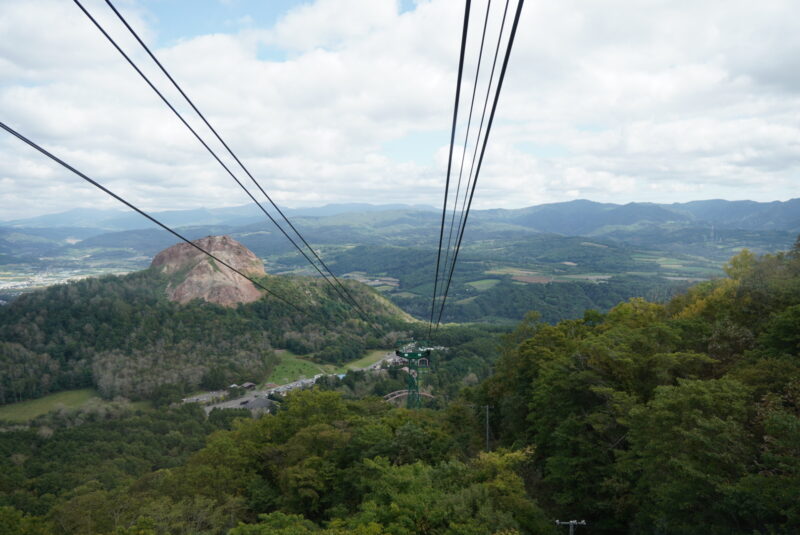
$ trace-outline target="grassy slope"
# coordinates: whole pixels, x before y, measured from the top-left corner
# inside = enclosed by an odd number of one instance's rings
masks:
[[[320,373],[332,374],[337,373],[344,373],[348,370],[354,370],[364,368],[380,360],[386,353],[392,350],[386,349],[368,350],[364,357],[351,361],[338,368],[332,365],[316,363],[285,350],[278,350],[281,361],[275,369],[265,381],[267,383],[286,384],[302,378],[309,378]]]
[[[94,398],[100,398],[94,389],[83,389],[58,392],[41,398],[0,406],[0,420],[16,422],[22,422],[27,421],[61,407],[76,408],[84,404]]]
[[[343,367],[344,370],[349,369],[358,369],[367,367],[382,359],[387,354],[385,353],[393,351],[389,349],[377,349],[375,350],[369,350],[365,356],[359,359],[346,363]]]
[[[264,382],[269,383],[286,384],[304,377],[309,378],[320,373],[330,373],[326,366],[315,363],[298,356],[286,350],[280,350],[278,353],[280,358],[280,362]]]

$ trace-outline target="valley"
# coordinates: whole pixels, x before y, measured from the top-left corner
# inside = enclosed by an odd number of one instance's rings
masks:
[[[152,0],[0,0],[0,535],[696,535],[800,535],[800,99],[798,2],[561,2],[417,0],[210,0],[196,2]]]
[[[584,308],[607,309],[621,299],[637,295],[664,301],[691,283],[721,276],[724,262],[745,247],[758,254],[790,248],[800,227],[800,199],[781,203],[731,203],[712,201],[674,205],[633,204],[623,206],[578,201],[513,210],[477,211],[466,235],[448,300],[453,306],[446,309],[445,321],[516,321],[530,308],[544,308],[546,319],[553,322],[580,311],[579,307],[559,314],[549,304],[578,299]],[[433,286],[430,264],[436,260],[436,213],[413,207],[370,207],[362,205],[303,210],[296,223],[301,232],[313,235],[316,249],[341,278],[358,281],[376,289],[413,316],[424,320]],[[135,229],[136,219],[123,215],[105,213],[96,220],[97,227],[65,229],[35,225],[90,223],[93,216],[74,211],[63,216],[0,224],[0,299],[7,301],[25,291],[83,277],[135,271],[147,266],[152,255],[173,243],[173,237],[157,229]],[[245,245],[263,260],[267,273],[282,275],[317,275],[276,230],[261,222],[249,207],[237,210],[169,212],[163,215],[169,221],[190,224],[179,228],[192,240],[211,234],[227,234]],[[512,287],[522,291],[528,306],[497,307]],[[740,228],[728,215],[734,211],[749,221]],[[199,225],[203,215],[213,214],[214,225]]]

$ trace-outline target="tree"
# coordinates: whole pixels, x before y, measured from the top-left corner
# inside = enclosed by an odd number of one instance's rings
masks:
[[[681,380],[677,386],[659,386],[652,402],[631,411],[629,436],[630,448],[621,467],[634,479],[634,493],[638,507],[634,525],[636,530],[649,531],[655,529],[670,533],[696,533],[699,525],[708,533],[729,533],[737,531],[740,523],[739,512],[730,497],[731,489],[747,472],[748,463],[755,452],[752,438],[747,430],[749,391],[740,383],[727,379],[703,381]]]

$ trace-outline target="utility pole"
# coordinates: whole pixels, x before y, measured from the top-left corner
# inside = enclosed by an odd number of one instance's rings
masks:
[[[557,526],[564,525],[569,525],[570,529],[569,530],[570,535],[574,535],[576,526],[585,526],[587,525],[585,520],[578,521],[576,520],[567,521],[563,521],[556,520],[555,522]]]

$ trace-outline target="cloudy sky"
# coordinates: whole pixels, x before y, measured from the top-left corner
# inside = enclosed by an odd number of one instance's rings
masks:
[[[782,200],[800,196],[800,6],[795,0],[748,2],[733,0],[527,0],[475,198],[477,208],[525,206],[581,198],[614,202],[670,202],[712,198]],[[116,4],[276,201],[291,207],[347,202],[442,204],[464,2],[454,0],[117,0]],[[0,119],[147,211],[244,204],[248,199],[70,0],[0,0]],[[81,207],[114,208],[116,203],[3,132],[0,136],[0,221]],[[102,0],[83,2],[203,135],[207,134]],[[473,1],[460,117],[466,117],[486,3]],[[496,40],[504,0],[493,0],[486,40]],[[490,65],[483,64],[481,81],[485,84]],[[462,142],[464,121],[456,137]]]

